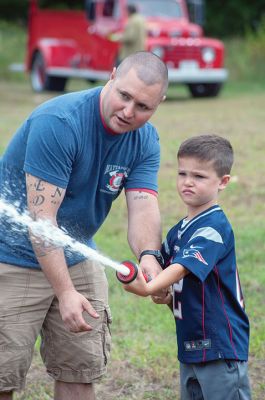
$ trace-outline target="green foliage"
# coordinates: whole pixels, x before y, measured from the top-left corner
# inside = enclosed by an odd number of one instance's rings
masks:
[[[247,80],[258,81],[265,80],[265,67],[264,69],[265,61],[265,17],[263,17],[257,31],[255,33],[249,29],[244,40],[237,37],[235,37],[225,41],[226,55],[226,64],[230,73],[230,79],[235,80]]]
[[[212,35],[221,38],[221,37],[244,36],[247,31],[250,30],[256,31],[258,28],[262,17],[265,11],[264,4],[264,0],[256,0],[253,2],[246,0],[230,0],[222,3],[220,8],[220,0],[211,0],[206,2],[206,18],[205,31],[207,35]]]
[[[4,21],[0,19],[0,79],[13,79],[24,80],[25,76],[21,73],[17,74],[18,73],[11,72],[9,68],[12,63],[24,63],[24,60],[26,48],[26,31],[25,27]]]
[[[218,38],[236,36],[243,36],[250,29],[254,31],[258,29],[262,16],[265,13],[264,0],[256,0],[252,2],[247,0],[231,0],[223,2],[222,3],[220,12],[220,0],[210,0],[205,2],[205,31],[208,36],[214,36]],[[12,21],[26,21],[28,13],[28,8],[29,0],[1,0],[0,5],[0,14],[2,19]],[[46,8],[60,9],[66,7],[72,9],[80,9],[84,7],[84,0],[39,0],[40,6]]]
[[[27,0],[1,0],[0,5],[0,11],[1,19],[3,19],[11,21],[26,21],[28,13],[28,5],[29,1]]]

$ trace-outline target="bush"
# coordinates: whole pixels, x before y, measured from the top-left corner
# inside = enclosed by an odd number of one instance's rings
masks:
[[[263,17],[257,31],[256,32],[248,31],[245,38],[234,38],[225,41],[226,55],[226,65],[230,73],[230,79],[235,80],[249,80],[258,81],[265,80],[265,67],[264,69],[265,61],[265,17]]]
[[[14,73],[9,70],[10,64],[15,63],[24,63],[25,54],[26,48],[26,32],[25,27],[20,26],[3,21],[0,20],[0,79],[6,79],[4,80],[13,79],[25,79],[25,75],[22,73]]]

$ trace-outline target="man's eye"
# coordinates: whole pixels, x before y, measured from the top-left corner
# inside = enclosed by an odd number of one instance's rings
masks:
[[[147,106],[143,104],[139,104],[138,106],[139,110],[145,111],[148,110]]]
[[[129,96],[125,93],[120,92],[120,95],[122,99],[127,100],[129,99]]]

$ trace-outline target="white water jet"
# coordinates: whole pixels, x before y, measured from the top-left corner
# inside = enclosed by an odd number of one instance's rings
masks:
[[[10,220],[27,228],[29,228],[34,235],[39,236],[47,240],[48,242],[60,247],[67,248],[79,253],[90,259],[96,260],[104,265],[112,268],[126,276],[129,275],[130,271],[126,266],[113,261],[107,257],[79,242],[63,232],[63,230],[55,226],[48,220],[41,220],[34,221],[26,212],[22,213],[18,212],[15,207],[9,204],[2,199],[0,199],[0,215],[3,214],[7,216]]]

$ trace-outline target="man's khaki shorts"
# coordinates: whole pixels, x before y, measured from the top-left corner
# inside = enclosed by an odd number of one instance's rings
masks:
[[[28,268],[23,268],[0,263],[0,391],[22,390],[25,385],[25,378],[31,363],[34,347],[37,337],[41,333],[41,354],[48,373],[56,380],[77,383],[90,383],[99,378],[106,372],[106,367],[110,351],[111,340],[109,326],[111,322],[111,316],[108,304],[108,285],[104,269],[100,264],[90,261],[85,261],[68,269],[76,289],[87,298],[100,316],[99,320],[95,319],[84,313],[85,320],[93,327],[92,331],[81,333],[72,333],[67,331],[59,313],[58,302],[49,283],[42,271]]]

